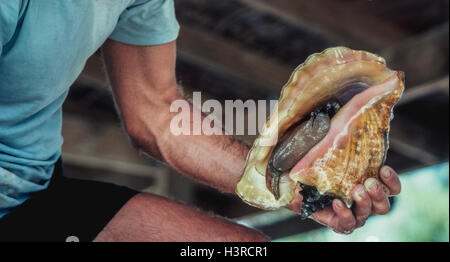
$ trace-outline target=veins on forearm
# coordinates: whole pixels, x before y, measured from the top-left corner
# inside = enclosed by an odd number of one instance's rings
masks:
[[[173,114],[166,112],[162,122],[158,123],[153,123],[155,140],[155,144],[161,156],[166,162],[179,172],[197,181],[226,192],[234,192],[234,189],[242,173],[248,151],[248,146],[241,142],[231,135],[184,135],[176,136],[170,132],[169,127]],[[191,104],[191,120],[194,109]],[[208,121],[203,114],[202,121]]]

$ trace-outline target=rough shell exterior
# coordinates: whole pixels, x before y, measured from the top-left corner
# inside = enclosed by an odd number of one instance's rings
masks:
[[[359,110],[346,125],[334,138],[331,146],[327,147],[327,150],[317,156],[307,167],[300,171],[294,167],[290,174],[290,178],[304,184],[315,186],[321,194],[327,194],[336,196],[342,198],[347,205],[351,206],[351,191],[355,185],[364,183],[366,179],[371,177],[378,178],[379,171],[380,167],[384,162],[389,144],[388,136],[389,132],[389,123],[392,116],[392,107],[398,100],[402,92],[403,88],[398,88],[383,95],[375,97],[372,101]]]

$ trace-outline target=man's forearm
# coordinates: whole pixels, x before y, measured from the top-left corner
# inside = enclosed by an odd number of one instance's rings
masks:
[[[108,39],[103,48],[106,67],[117,104],[127,132],[137,147],[156,158],[165,161],[180,173],[210,186],[226,192],[233,192],[243,170],[248,149],[246,145],[238,141],[231,136],[221,135],[204,136],[185,135],[175,136],[170,129],[170,124],[176,113],[170,113],[171,102],[183,98],[178,92],[175,76],[176,48],[176,42],[153,46],[132,46]],[[193,106],[189,105],[192,114]]]
[[[164,161],[180,173],[197,181],[225,192],[234,193],[236,185],[243,171],[247,154],[249,149],[248,146],[229,135],[174,135],[170,128],[170,123],[176,114],[170,112],[170,103],[165,103],[154,109],[147,107],[138,113],[143,127],[139,132],[131,134],[133,139],[140,149],[157,158]],[[193,120],[193,107],[190,103],[190,119]],[[210,120],[202,115],[202,121],[208,121]],[[154,139],[148,139],[146,138],[153,135]],[[190,126],[192,127],[194,123],[191,121]],[[156,118],[154,112],[158,112]]]

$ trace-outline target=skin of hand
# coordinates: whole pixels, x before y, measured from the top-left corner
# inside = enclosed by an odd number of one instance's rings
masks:
[[[356,185],[352,191],[352,198],[354,202],[353,206],[350,210],[341,200],[335,199],[331,206],[312,214],[310,218],[321,224],[332,228],[335,232],[345,234],[350,234],[356,229],[363,226],[369,217],[377,215],[384,215],[388,213],[390,209],[390,204],[387,196],[378,180],[373,178],[368,178],[363,185]],[[391,196],[398,195],[401,190],[401,184],[397,174],[390,166],[383,166],[380,171],[380,177],[382,181],[388,188]],[[294,200],[287,207],[295,213],[300,213],[301,209],[302,197],[299,193],[301,188],[297,187]]]
[[[102,49],[106,67],[116,103],[125,128],[133,143],[137,148],[155,158],[165,162],[180,173],[194,180],[227,193],[233,193],[244,169],[247,154],[249,150],[248,146],[229,135],[183,135],[177,136],[172,134],[170,130],[171,119],[177,114],[169,112],[172,101],[184,99],[179,93],[175,76],[176,46],[175,42],[154,46],[136,46],[124,44],[111,40],[107,40]],[[331,227],[334,231],[347,234],[359,227],[363,226],[369,216],[386,214],[390,208],[388,199],[382,188],[376,180],[368,179],[364,185],[357,185],[353,191],[354,207],[350,210],[339,200],[334,200],[333,205],[313,214],[311,218],[324,225]],[[382,181],[389,189],[392,196],[400,193],[401,184],[397,175],[391,167],[383,167],[380,172]],[[299,214],[301,210],[302,196],[297,192],[302,189],[298,186],[296,190],[296,196],[287,208]],[[191,106],[191,116],[196,109]],[[202,121],[209,121],[203,115]]]

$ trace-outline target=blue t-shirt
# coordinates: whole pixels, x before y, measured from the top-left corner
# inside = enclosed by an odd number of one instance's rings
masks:
[[[0,219],[11,208],[19,205],[29,198],[30,193],[45,189],[53,171],[54,164],[60,156],[63,139],[61,135],[62,115],[61,107],[68,93],[68,89],[82,71],[86,61],[104,42],[108,38],[124,43],[138,45],[153,45],[167,43],[175,40],[178,34],[179,26],[175,17],[173,0],[30,0],[0,0],[0,7]]]

